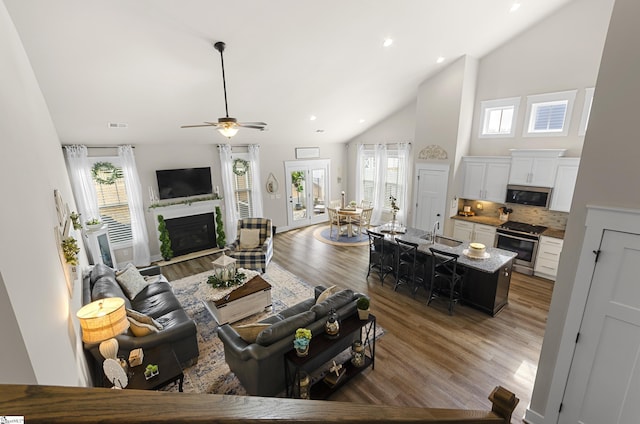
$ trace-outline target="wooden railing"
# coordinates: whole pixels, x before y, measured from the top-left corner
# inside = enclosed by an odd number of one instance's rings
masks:
[[[500,387],[496,387],[489,397],[493,404],[493,411],[485,411],[397,407],[335,402],[241,396],[155,392],[148,391],[46,386],[0,385],[0,416],[23,416],[27,424],[48,423],[128,423],[139,424],[162,423],[291,423],[295,424],[334,423],[443,423],[508,423],[518,400],[513,394]]]

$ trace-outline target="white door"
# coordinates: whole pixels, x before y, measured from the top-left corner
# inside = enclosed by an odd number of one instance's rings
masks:
[[[326,207],[328,203],[330,160],[309,160],[307,161],[285,161],[285,168],[288,221],[288,228],[294,228],[319,223],[327,220]]]
[[[640,415],[640,288],[636,264],[640,263],[640,235],[614,231],[604,230],[598,258],[591,282],[585,314],[582,321],[558,422],[591,424],[614,423],[637,423]]]
[[[432,231],[436,221],[439,222],[439,227],[438,234],[442,234],[446,212],[446,199],[449,169],[449,165],[429,164],[426,164],[417,166],[416,171],[417,179],[414,199],[416,199],[416,207],[414,219],[414,227],[427,231]]]

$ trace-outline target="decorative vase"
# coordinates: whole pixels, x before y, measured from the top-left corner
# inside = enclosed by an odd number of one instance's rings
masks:
[[[335,310],[333,307],[328,315],[327,320],[325,324],[325,332],[329,338],[335,338],[339,336],[339,332],[340,328],[339,318]]]
[[[363,366],[365,363],[365,358],[364,347],[361,341],[358,340],[352,343],[351,353],[352,357],[351,362],[354,366],[359,367]]]
[[[369,317],[369,309],[364,310],[362,309],[357,309],[358,315],[360,320],[367,320]]]
[[[308,345],[303,348],[295,348],[296,353],[298,357],[304,357],[308,355],[309,351],[309,345]]]

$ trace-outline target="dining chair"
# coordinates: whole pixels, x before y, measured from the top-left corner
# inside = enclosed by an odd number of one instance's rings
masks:
[[[336,236],[337,241],[339,237],[343,230],[344,225],[345,226],[349,224],[345,219],[340,217],[340,216],[335,208],[327,208],[328,214],[329,215],[330,229],[329,238],[332,239],[332,237],[334,226],[337,227]]]
[[[351,224],[358,227],[358,233],[363,234],[362,232],[363,228],[368,230],[371,226],[371,219],[373,208],[364,208],[359,215],[351,219]]]
[[[383,234],[368,230],[367,230],[369,241],[369,266],[367,276],[368,278],[372,270],[377,270],[382,286],[386,277],[386,276],[394,272],[394,247],[387,243]]]
[[[426,269],[426,257],[418,252],[418,244],[406,241],[400,239],[396,239],[395,260],[395,282],[394,291],[404,285],[408,286],[409,290],[414,298],[420,286],[424,286],[424,278]]]
[[[455,304],[460,300],[464,278],[464,271],[457,268],[459,255],[433,248],[429,248],[431,255],[431,277],[428,301],[426,302],[429,306],[432,300],[439,297],[448,298],[449,303],[448,307],[449,315],[453,315],[453,309]]]
[[[334,208],[334,209],[342,207],[341,206],[341,201],[339,200],[330,200],[329,206],[331,207],[329,208]]]
[[[360,205],[361,208],[363,209],[372,207],[372,202],[367,200],[361,200]]]

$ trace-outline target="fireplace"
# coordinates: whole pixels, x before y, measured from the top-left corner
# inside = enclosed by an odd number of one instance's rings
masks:
[[[166,226],[171,240],[171,247],[175,256],[184,255],[190,253],[217,247],[216,240],[214,213],[201,214],[165,219]]]

